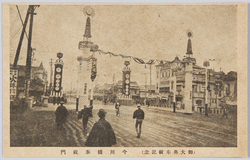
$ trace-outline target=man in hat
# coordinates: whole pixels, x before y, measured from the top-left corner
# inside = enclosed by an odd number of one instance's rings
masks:
[[[144,111],[142,110],[140,105],[138,103],[137,107],[138,109],[134,111],[133,115],[133,119],[137,118],[136,119],[136,123],[135,126],[137,134],[137,138],[140,138],[141,134],[141,130],[142,122],[144,119]],[[139,130],[138,132],[138,128],[139,126]]]
[[[100,109],[98,113],[99,118],[100,117],[99,121],[94,124],[92,129],[87,139],[85,144],[86,146],[95,147],[110,147],[115,144],[116,144],[116,137],[114,132],[109,122],[105,120],[105,116],[106,114],[105,110],[101,109]]]
[[[78,119],[81,119],[82,117],[83,126],[83,130],[84,134],[87,134],[87,126],[88,120],[91,115],[91,111],[90,110],[92,109],[88,108],[86,107],[88,106],[84,105],[84,109],[83,109],[79,112],[78,113]]]
[[[61,101],[60,104],[62,105],[58,106],[58,107],[55,112],[56,117],[57,129],[57,130],[61,130],[63,128],[63,124],[65,123],[68,113],[68,111],[64,105],[63,107],[64,101]]]

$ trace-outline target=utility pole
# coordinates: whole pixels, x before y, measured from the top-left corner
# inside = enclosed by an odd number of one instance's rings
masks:
[[[115,78],[115,74],[113,74],[113,84],[114,86],[116,82]]]
[[[50,83],[49,88],[51,96],[52,94],[52,84],[53,70],[53,66],[52,68],[53,64],[53,59],[51,58],[49,63],[50,65]]]
[[[210,64],[209,61],[204,61],[203,65],[205,68],[205,116],[208,116],[208,101],[207,103],[208,95],[208,78],[207,71],[207,67],[211,65]]]
[[[152,83],[151,74],[151,63],[150,66],[150,97],[151,95],[151,87]]]
[[[27,11],[25,20],[23,24],[23,27],[19,41],[18,47],[17,48],[15,57],[13,65],[13,67],[16,67],[19,57],[21,49],[22,44],[25,31],[29,17],[30,11],[29,13],[30,9],[31,6],[30,5]]]
[[[30,15],[30,23],[29,30],[28,45],[27,50],[26,67],[26,74],[25,72],[26,80],[26,97],[29,97],[29,89],[31,74],[31,63],[32,49],[31,44],[32,40],[32,36],[33,22],[33,16],[37,14],[35,12],[34,14],[35,7],[39,5],[30,5],[28,11]]]
[[[147,73],[145,71],[144,75],[145,73],[145,103],[147,106],[146,102],[147,102],[146,98],[147,86]]]
[[[174,73],[174,77],[173,90],[173,111],[175,114],[176,110],[176,73],[177,72],[173,71]]]
[[[211,109],[212,100],[211,102],[212,98],[211,99],[212,95],[212,91],[211,88],[210,75],[211,77],[210,72],[212,70],[208,71],[209,75],[209,80],[208,87],[209,85],[208,90],[209,94],[210,92],[210,98],[209,96],[210,100],[210,106],[209,106]]]

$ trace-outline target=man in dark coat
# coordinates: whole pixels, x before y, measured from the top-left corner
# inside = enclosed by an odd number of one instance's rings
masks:
[[[116,116],[120,116],[120,111],[119,113],[120,105],[118,101],[115,105],[116,112]]]
[[[137,138],[140,138],[141,134],[141,130],[142,122],[144,119],[144,112],[141,108],[139,104],[138,107],[137,105],[138,109],[134,111],[133,115],[133,119],[137,118],[136,119],[136,123],[135,126],[137,134]],[[139,132],[138,129],[138,125],[139,127]]]
[[[95,123],[87,139],[85,144],[86,146],[95,147],[110,147],[115,144],[116,144],[116,137],[114,132],[111,126],[108,121],[105,120],[105,118],[106,112],[102,109],[100,109],[98,113],[99,118],[100,117],[99,121]]]
[[[83,131],[85,135],[87,132],[87,126],[88,120],[91,115],[91,108],[87,108],[86,104],[85,106],[84,104],[84,109],[81,110],[78,114],[78,119],[82,118],[83,126]]]
[[[62,105],[58,106],[58,107],[55,112],[56,117],[57,129],[57,130],[61,130],[63,128],[63,124],[65,123],[68,113],[68,111],[64,105],[63,107],[64,101],[61,101],[60,104]]]

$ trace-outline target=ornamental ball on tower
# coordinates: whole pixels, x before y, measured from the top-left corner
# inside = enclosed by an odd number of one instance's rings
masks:
[[[129,61],[125,61],[124,64],[125,65],[127,66],[131,64],[130,63]]]
[[[210,62],[208,61],[204,61],[203,66],[205,67],[209,67],[210,66]]]
[[[83,10],[84,15],[85,15],[89,17],[94,17],[95,13],[95,11],[92,7],[88,6],[84,7]]]
[[[63,53],[59,52],[58,54],[57,52],[57,56],[60,60],[63,56]]]
[[[191,38],[193,37],[193,32],[191,30],[187,30],[186,32],[188,37]]]

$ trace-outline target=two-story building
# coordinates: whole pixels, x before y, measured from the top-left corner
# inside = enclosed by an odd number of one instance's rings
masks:
[[[199,107],[205,107],[205,96],[207,99],[208,107],[213,108],[219,107],[219,103],[225,95],[225,83],[229,91],[234,86],[235,82],[230,81],[230,82],[225,81],[225,76],[226,76],[224,72],[217,72],[211,69],[207,69],[207,87],[206,85],[206,77],[205,73],[207,68],[196,65],[196,60],[193,56],[191,41],[190,36],[189,38],[187,48],[187,52],[185,58],[181,61],[178,56],[172,61],[162,62],[156,66],[156,93],[158,93],[159,106],[172,107],[173,102],[176,102],[177,109],[182,109],[187,113],[191,113]],[[208,91],[207,96],[205,94],[206,88]]]
[[[29,94],[31,96],[33,96],[35,101],[40,101],[42,95],[45,95],[48,83],[47,78],[47,72],[43,66],[43,65],[41,62],[39,66],[32,66],[31,69],[31,76]],[[16,70],[18,75],[17,78],[17,86],[16,97],[20,99],[25,97],[25,90],[26,88],[25,83],[26,77],[25,79],[26,66],[21,65],[17,65],[14,69],[12,65],[11,64],[10,68]]]

